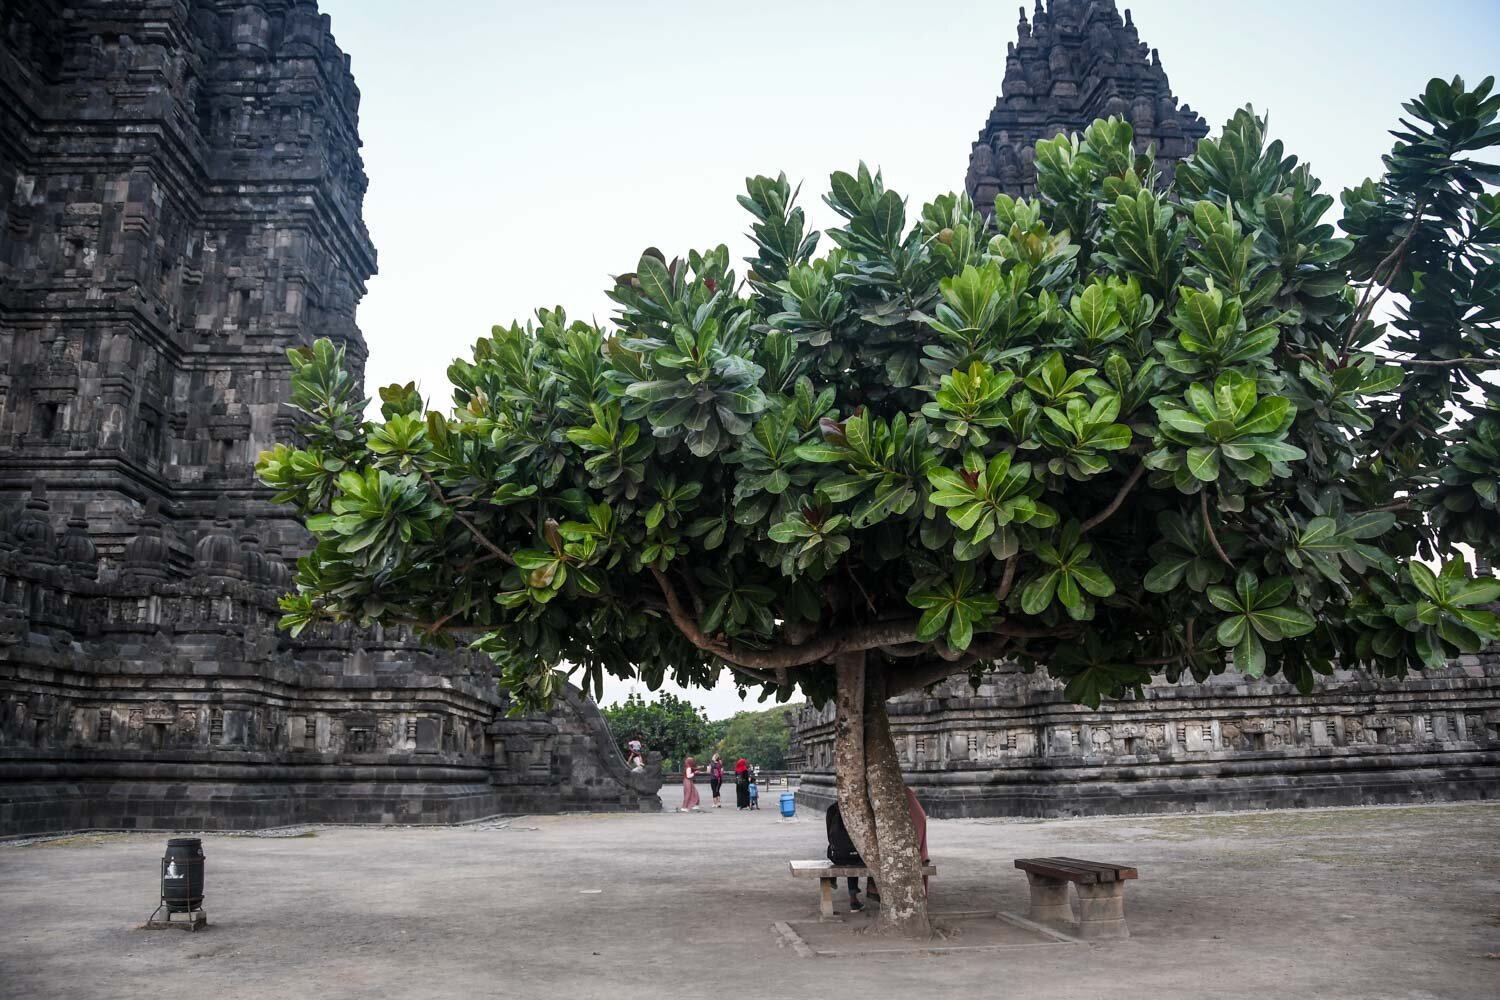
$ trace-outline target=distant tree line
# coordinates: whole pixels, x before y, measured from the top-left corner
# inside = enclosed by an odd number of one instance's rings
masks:
[[[631,693],[623,703],[615,703],[601,709],[623,755],[628,753],[628,740],[640,739],[648,751],[661,752],[665,769],[678,772],[685,757],[692,756],[701,764],[706,764],[714,752],[720,753],[729,769],[740,756],[765,769],[778,770],[784,767],[790,732],[784,713],[789,706],[780,705],[761,711],[741,711],[728,719],[712,721],[690,702],[663,691],[655,702],[646,702],[639,694]]]

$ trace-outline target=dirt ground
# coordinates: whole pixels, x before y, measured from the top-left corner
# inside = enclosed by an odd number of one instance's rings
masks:
[[[940,873],[931,886],[934,911],[1026,910],[1026,886],[1012,859],[1053,853],[1137,865],[1141,876],[1127,891],[1130,941],[855,958],[802,958],[772,929],[775,921],[815,917],[817,884],[789,878],[788,859],[820,856],[825,844],[820,813],[782,823],[775,812],[534,817],[455,829],[319,829],[301,837],[206,836],[208,929],[195,934],[137,929],[152,908],[163,835],[92,835],[26,845],[0,844],[0,996],[7,998],[403,998],[874,998],[1001,997],[1094,998],[1500,998],[1500,805],[1471,805],[1056,821],[932,820],[928,839]],[[841,928],[857,949],[864,915]]]

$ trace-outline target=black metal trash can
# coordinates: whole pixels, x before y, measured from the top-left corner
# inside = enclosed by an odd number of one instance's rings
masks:
[[[168,841],[166,852],[162,859],[161,888],[161,900],[169,912],[188,912],[202,909],[204,882],[204,856],[199,838],[173,838]]]

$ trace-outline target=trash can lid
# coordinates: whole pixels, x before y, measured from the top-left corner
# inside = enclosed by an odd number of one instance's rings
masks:
[[[169,847],[197,848],[201,846],[201,840],[198,838],[171,838],[168,842]]]

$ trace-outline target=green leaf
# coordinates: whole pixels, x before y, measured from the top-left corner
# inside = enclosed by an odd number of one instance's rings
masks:
[[[1246,610],[1233,590],[1223,585],[1217,585],[1208,588],[1206,595],[1209,601],[1218,609],[1230,612],[1242,612]]]
[[[1059,571],[1054,569],[1046,572],[1034,578],[1023,588],[1021,596],[1021,605],[1023,612],[1029,615],[1039,615],[1051,602],[1056,591],[1060,575]]]
[[[1437,576],[1423,563],[1414,560],[1408,564],[1409,575],[1413,583],[1424,595],[1435,601],[1440,600],[1441,596]]]
[[[1492,578],[1480,578],[1466,582],[1452,597],[1449,603],[1458,607],[1470,607],[1477,604],[1487,604],[1500,599],[1500,579]]]
[[[1400,386],[1404,382],[1405,373],[1403,369],[1396,365],[1376,365],[1361,383],[1359,389],[1360,395],[1374,395],[1388,392]]]
[[[967,649],[972,639],[973,633],[973,624],[968,617],[955,609],[948,630],[948,644],[952,649],[960,651]]]
[[[1307,457],[1307,453],[1299,447],[1284,442],[1265,439],[1255,439],[1242,438],[1234,442],[1235,446],[1248,450],[1272,462],[1300,461]]]
[[[1196,479],[1206,482],[1213,482],[1217,480],[1220,466],[1219,457],[1219,450],[1217,446],[1201,446],[1189,449],[1187,453],[1187,468]]]
[[[1233,647],[1242,639],[1248,627],[1248,620],[1246,615],[1237,615],[1223,620],[1217,628],[1216,636],[1220,645],[1228,647]]]
[[[1162,424],[1186,434],[1201,434],[1205,432],[1208,423],[1201,417],[1189,411],[1180,409],[1162,409],[1158,415]]]
[[[1284,637],[1296,637],[1312,631],[1316,624],[1311,615],[1302,610],[1285,605],[1275,607],[1255,610],[1250,616],[1251,622],[1265,638],[1275,640]]]
[[[1105,598],[1115,593],[1115,584],[1102,569],[1092,565],[1073,565],[1070,569],[1070,574],[1084,590],[1096,597]]]
[[[1255,632],[1247,629],[1234,647],[1233,661],[1236,668],[1249,678],[1259,678],[1264,674],[1266,665],[1265,650]]]
[[[654,402],[685,397],[691,394],[693,388],[686,380],[672,379],[630,383],[626,389],[626,395],[647,402]]]
[[[797,456],[805,461],[817,463],[829,463],[847,461],[849,457],[848,449],[820,442],[809,442],[798,446],[795,452]]]
[[[1258,402],[1247,418],[1237,423],[1237,436],[1247,436],[1271,434],[1280,431],[1293,411],[1289,400],[1281,397],[1269,397]]]
[[[952,604],[944,603],[925,612],[919,619],[915,635],[918,642],[930,642],[943,632],[949,621],[953,608]]]
[[[1350,520],[1344,527],[1341,534],[1350,539],[1366,539],[1376,537],[1385,533],[1396,524],[1395,514],[1388,512],[1373,512],[1360,515]]]
[[[1188,567],[1194,560],[1192,555],[1154,564],[1143,580],[1144,589],[1152,593],[1165,593],[1176,587],[1182,580]]]
[[[1310,521],[1298,540],[1298,548],[1306,550],[1317,550],[1336,551],[1345,546],[1338,534],[1336,521],[1330,517],[1319,517]]]
[[[673,292],[671,276],[666,265],[654,255],[643,254],[638,264],[637,276],[645,294],[659,305],[672,310],[675,305],[675,296]]]

